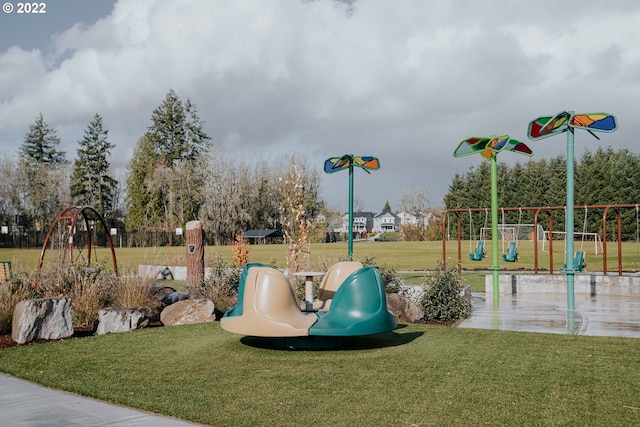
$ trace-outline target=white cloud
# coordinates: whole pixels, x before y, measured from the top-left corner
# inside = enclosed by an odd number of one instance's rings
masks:
[[[15,151],[33,119],[41,112],[49,123],[58,129],[70,157],[93,113],[102,114],[116,148],[113,162],[124,166],[136,141],[148,127],[151,113],[171,87],[184,99],[191,97],[215,142],[260,156],[278,155],[296,149],[321,165],[326,157],[346,153],[378,155],[382,169],[358,180],[366,207],[375,211],[388,199],[394,206],[399,188],[427,185],[438,205],[454,173],[478,163],[481,159],[453,159],[452,152],[459,140],[472,135],[508,134],[524,140],[528,120],[565,109],[581,111],[605,110],[619,115],[621,131],[603,138],[602,144],[630,145],[636,130],[638,83],[640,67],[640,2],[610,1],[604,9],[599,2],[581,2],[581,7],[557,2],[501,1],[356,1],[351,5],[329,1],[212,1],[120,0],[109,15],[88,26],[78,23],[54,36],[52,51],[12,48],[0,54],[0,145],[4,151]],[[324,177],[327,198],[340,203],[347,197],[338,177]],[[537,155],[561,155],[562,143],[532,143]]]

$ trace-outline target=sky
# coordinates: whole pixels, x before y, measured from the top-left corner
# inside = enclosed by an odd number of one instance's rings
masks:
[[[123,181],[135,144],[151,124],[151,112],[161,104],[170,89],[194,103],[209,135],[220,150],[252,160],[281,160],[293,152],[321,169],[325,159],[346,154],[378,156],[381,168],[369,175],[357,169],[354,176],[356,207],[379,213],[387,202],[397,211],[402,193],[427,192],[432,208],[440,206],[455,173],[463,174],[483,161],[482,156],[452,157],[458,142],[472,136],[509,135],[530,145],[536,160],[566,155],[566,137],[560,136],[530,142],[525,135],[530,120],[569,109],[578,113],[605,112],[616,115],[620,129],[597,140],[584,131],[575,132],[575,157],[603,146],[640,152],[634,135],[640,133],[640,5],[637,0],[580,1],[522,0],[360,0],[339,2],[334,0],[45,0],[45,14],[17,14],[18,1],[4,2],[0,20],[0,155],[14,159],[29,127],[40,113],[61,139],[61,148],[72,161],[84,131],[94,114],[99,113],[115,147],[110,160],[117,178]],[[347,210],[348,172],[321,175],[321,196],[335,209]],[[498,162],[512,165],[530,158],[506,151],[498,156]]]

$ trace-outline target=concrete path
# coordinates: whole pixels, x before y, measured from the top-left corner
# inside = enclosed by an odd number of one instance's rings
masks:
[[[584,335],[640,338],[640,298],[631,296],[617,296],[597,295],[592,297],[587,295],[574,295],[575,309],[572,314],[567,308],[566,295],[544,294],[516,294],[500,297],[497,307],[494,307],[492,294],[473,293],[474,305],[471,317],[458,326],[464,328],[495,329],[517,331]]]
[[[0,373],[0,425],[10,427],[88,427],[107,426],[130,427],[191,427],[199,425],[178,419],[135,410],[90,398],[83,397],[62,391],[49,388],[27,381],[19,379]]]

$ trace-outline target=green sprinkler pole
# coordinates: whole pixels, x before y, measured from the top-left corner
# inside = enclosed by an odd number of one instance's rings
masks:
[[[490,157],[491,167],[491,210],[492,232],[492,264],[489,268],[492,270],[493,284],[493,301],[494,307],[497,307],[499,303],[499,272],[500,268],[498,259],[499,255],[498,244],[498,206],[497,171],[497,161],[496,156],[493,152]]]
[[[574,131],[573,127],[568,127],[567,132],[567,156],[566,173],[567,177],[566,190],[566,225],[565,229],[566,243],[566,266],[565,270],[567,286],[567,306],[568,310],[575,310],[574,291],[574,278],[575,274],[574,265]]]
[[[353,198],[354,198],[353,194],[354,180],[353,176],[354,172],[353,161],[353,155],[350,155],[349,170],[349,175],[348,214],[348,260],[351,261],[353,260]]]

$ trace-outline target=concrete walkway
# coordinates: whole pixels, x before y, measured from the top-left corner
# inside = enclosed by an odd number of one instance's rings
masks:
[[[71,427],[75,426],[82,427],[112,426],[125,427],[191,427],[199,425],[178,419],[132,409],[46,387],[0,373],[0,425],[11,427]]]
[[[640,299],[636,296],[590,295],[574,295],[575,309],[572,314],[567,308],[567,295],[547,294],[542,293],[516,294],[500,297],[498,304],[494,307],[492,294],[478,293],[473,293],[474,304],[471,317],[462,322],[459,327],[470,328],[565,334],[640,338]]]

